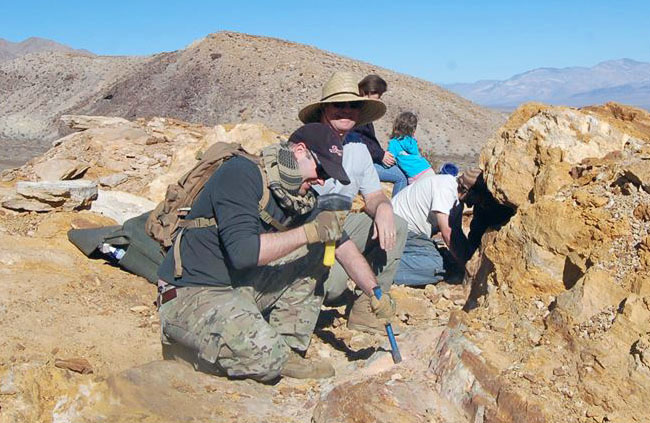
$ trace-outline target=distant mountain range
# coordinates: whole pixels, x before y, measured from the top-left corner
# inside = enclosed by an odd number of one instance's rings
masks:
[[[34,53],[39,53],[49,51],[67,52],[92,56],[95,54],[87,50],[77,50],[62,44],[46,39],[35,37],[31,37],[21,42],[16,42],[16,43],[0,38],[0,62],[11,60],[24,55]]]
[[[650,64],[629,59],[620,59],[602,62],[592,67],[540,68],[516,75],[504,81],[492,80],[484,80],[471,83],[447,84],[445,88],[479,104],[495,108],[510,110],[524,102],[537,101],[552,104],[575,106],[583,106],[614,101],[644,108],[650,110]]]

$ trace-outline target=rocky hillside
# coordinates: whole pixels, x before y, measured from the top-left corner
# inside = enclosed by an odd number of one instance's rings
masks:
[[[43,145],[66,132],[57,119],[64,114],[81,114],[115,116],[131,119],[153,116],[170,116],[190,122],[212,125],[238,122],[261,123],[280,133],[289,134],[298,124],[297,113],[302,106],[320,97],[321,86],[335,70],[347,70],[362,76],[371,72],[380,73],[389,83],[389,92],[383,97],[388,106],[388,113],[377,125],[379,137],[384,141],[395,116],[405,110],[415,111],[421,117],[417,135],[424,149],[437,155],[476,156],[485,141],[504,120],[497,112],[480,107],[428,82],[306,46],[281,40],[228,32],[219,32],[197,41],[183,50],[158,54],[148,57],[90,57],[66,53],[46,53],[29,55],[0,64],[0,94],[4,99],[0,117],[0,139],[17,149],[31,139],[30,146]]]

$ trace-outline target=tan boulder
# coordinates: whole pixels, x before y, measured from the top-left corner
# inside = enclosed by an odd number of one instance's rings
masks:
[[[56,209],[66,210],[66,211],[78,209],[88,208],[93,200],[97,198],[97,184],[91,181],[81,180],[73,181],[55,181],[33,182],[20,181],[16,185],[16,192],[19,196],[2,203],[3,207],[16,210],[39,211],[50,211]]]
[[[95,116],[81,115],[63,115],[60,119],[68,126],[73,129],[83,130],[93,128],[115,127],[120,126],[129,125],[132,123],[126,119],[118,117]]]
[[[40,180],[47,181],[67,180],[74,179],[81,177],[85,171],[90,167],[86,164],[75,160],[59,159],[52,159],[34,165],[34,171]]]
[[[631,137],[607,121],[574,109],[560,107],[544,108],[532,108],[524,106],[516,111],[501,131],[487,143],[481,154],[481,166],[486,172],[486,181],[490,190],[500,202],[516,207],[537,199],[537,195],[550,195],[570,181],[565,172],[568,166],[578,164],[588,158],[602,158],[613,152],[622,150]],[[559,169],[545,170],[546,166],[558,166],[559,163],[564,163]],[[554,180],[549,187],[549,180]],[[521,125],[515,125],[523,121]]]
[[[608,203],[609,199],[606,197],[594,194],[590,192],[586,189],[580,189],[573,192],[573,198],[579,205],[589,207],[600,207],[604,206]]]
[[[572,286],[578,278],[584,273],[584,262],[590,257],[601,254],[601,248],[610,236],[594,225],[593,214],[583,210],[567,201],[561,202],[545,198],[531,206],[521,208],[505,227],[500,230],[493,242],[485,246],[485,258],[492,264],[495,279],[499,285],[507,286],[519,295],[531,296],[543,293],[556,294],[563,292],[567,286]],[[575,268],[583,267],[576,275]],[[606,229],[614,231],[616,227]]]
[[[629,165],[624,168],[624,176],[631,182],[636,186],[641,188],[650,194],[650,164],[647,163],[647,161],[638,161],[634,163]]]
[[[480,157],[490,190],[500,202],[516,207],[516,214],[499,230],[483,237],[479,254],[468,264],[467,281],[473,287],[466,307],[477,347],[493,354],[480,354],[487,364],[499,363],[499,356],[511,361],[500,366],[499,378],[511,381],[521,395],[544,396],[544,406],[557,418],[546,421],[646,421],[650,416],[643,407],[650,392],[650,292],[650,239],[646,217],[650,128],[650,114],[624,107],[594,108],[583,110],[527,104],[513,114],[507,124],[486,145]]]
[[[571,322],[575,324],[580,324],[588,320],[598,313],[609,307],[619,308],[618,307],[622,300],[626,297],[627,293],[624,289],[616,285],[611,275],[601,270],[590,270],[570,289],[557,297],[557,310],[568,313],[571,318]]]
[[[219,125],[206,131],[205,135],[195,143],[191,143],[175,151],[169,167],[166,172],[149,183],[145,195],[153,201],[161,201],[164,197],[168,185],[174,183],[195,164],[199,151],[203,151],[216,142],[239,143],[248,151],[253,154],[259,154],[264,147],[282,140],[281,136],[262,125],[252,124],[238,124],[230,127]]]

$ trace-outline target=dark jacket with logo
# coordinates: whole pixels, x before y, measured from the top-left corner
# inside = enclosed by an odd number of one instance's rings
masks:
[[[374,127],[372,123],[368,123],[354,128],[348,135],[345,141],[348,142],[361,142],[366,145],[369,152],[374,163],[381,164],[385,153],[376,137]]]

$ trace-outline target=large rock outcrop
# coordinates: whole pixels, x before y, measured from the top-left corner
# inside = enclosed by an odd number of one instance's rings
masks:
[[[533,415],[504,414],[500,408],[508,392],[516,392],[522,409],[535,411],[543,421],[608,422],[648,421],[650,415],[645,404],[650,396],[650,368],[647,363],[650,319],[649,273],[646,242],[650,227],[644,212],[650,200],[646,187],[650,156],[648,113],[618,105],[582,110],[532,104],[521,107],[488,143],[481,154],[488,185],[498,200],[516,210],[516,214],[498,231],[484,234],[481,250],[469,264],[472,293],[466,307],[467,314],[461,319],[465,337],[480,350],[481,369],[492,368],[493,379],[484,378],[488,394],[460,404],[475,415],[480,409],[488,421],[525,421],[534,421]],[[470,359],[463,366],[475,375]]]

